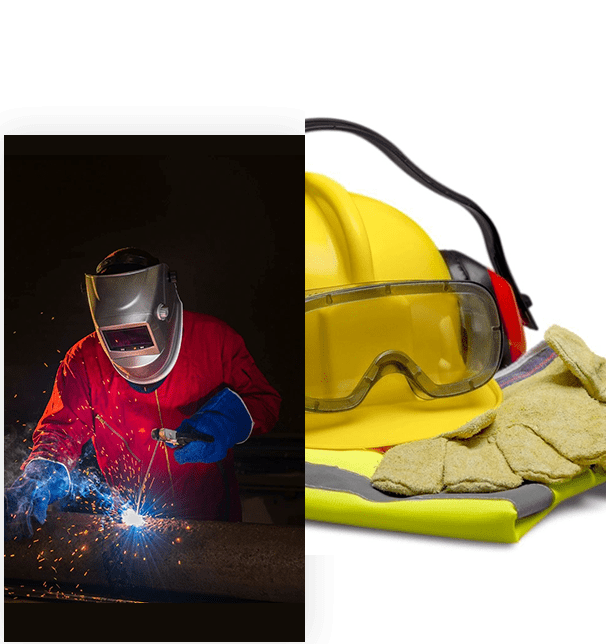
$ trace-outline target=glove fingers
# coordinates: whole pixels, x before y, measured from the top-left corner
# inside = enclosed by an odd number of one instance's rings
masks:
[[[31,504],[20,508],[17,513],[5,518],[5,523],[4,540],[19,540],[24,538],[33,536],[33,530],[31,520]]]
[[[544,336],[545,341],[559,356],[582,384],[590,396],[601,402],[606,403],[606,360],[592,352],[581,338],[575,334],[561,327],[554,325],[547,330]]]
[[[496,444],[504,456],[511,469],[525,480],[540,482],[548,484],[563,481],[572,478],[581,472],[583,468],[567,459],[557,452],[553,447],[524,425],[513,425],[498,430]]]
[[[13,500],[5,491],[5,501],[4,530],[4,540],[7,541],[24,537],[26,532],[22,529],[21,525],[23,521],[23,514],[18,513]]]
[[[498,491],[515,488],[522,484],[522,478],[513,472],[496,444],[494,435],[487,431],[480,435],[467,440],[452,440],[447,443],[444,473],[444,487],[447,492],[470,493],[478,493]]]
[[[181,464],[187,463],[206,462],[211,450],[207,448],[207,444],[200,444],[197,442],[192,442],[180,448],[176,448],[173,452],[176,461]]]
[[[442,489],[444,461],[447,440],[443,438],[433,438],[399,445],[387,451],[372,477],[372,485],[379,490],[405,496],[439,493]]]
[[[21,529],[23,533],[32,538],[34,532],[31,519],[32,515],[31,510],[29,510],[23,515],[23,519]]]
[[[442,436],[446,438],[469,438],[481,432],[492,424],[497,415],[497,409],[491,409],[465,424],[457,430],[443,434]]]
[[[20,477],[9,489],[5,490],[5,526],[4,540],[20,539],[33,536],[33,531],[31,522],[32,502],[32,495],[36,487],[36,482],[28,479],[25,477]]]
[[[36,491],[32,503],[31,515],[42,525],[46,520],[47,512],[50,499],[50,494],[47,488],[44,487]]]
[[[29,515],[23,514],[19,514],[16,518],[12,518],[9,522],[5,522],[4,531],[4,541],[19,540],[33,536],[33,531]]]
[[[496,444],[494,435],[490,432],[486,432],[482,435],[466,440],[448,440],[443,437],[409,443],[388,450],[371,479],[374,487],[383,491],[406,496],[438,493],[442,491],[460,493],[478,493],[498,491],[515,488],[522,484],[522,477],[512,471]]]
[[[184,446],[173,451],[175,459],[179,464],[190,463],[211,463],[219,461],[226,457],[228,450],[220,441],[216,440],[214,442],[208,443],[200,441],[194,441]]]
[[[528,418],[513,419],[527,426],[544,441],[550,445],[563,457],[579,465],[590,465],[598,462],[606,454],[606,410],[604,405],[591,401],[589,396],[580,388],[564,388],[558,393],[554,402],[554,409],[550,405],[544,412]]]

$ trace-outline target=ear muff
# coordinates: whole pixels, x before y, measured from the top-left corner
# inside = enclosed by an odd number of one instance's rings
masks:
[[[454,280],[474,282],[482,286],[491,293],[498,307],[502,323],[502,355],[500,368],[504,368],[519,358],[526,350],[526,342],[523,324],[513,290],[507,281],[475,260],[458,251],[440,251]]]
[[[506,345],[509,345],[510,362],[502,363],[501,368],[515,361],[526,352],[526,341],[523,323],[513,291],[509,283],[503,278],[492,271],[488,270],[489,275],[493,286],[493,294],[498,304],[503,326],[504,337],[507,342],[504,342],[504,353]]]

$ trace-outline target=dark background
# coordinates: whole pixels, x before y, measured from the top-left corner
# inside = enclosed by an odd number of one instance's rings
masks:
[[[214,315],[228,323],[243,337],[259,368],[283,398],[279,423],[265,441],[250,439],[241,450],[241,482],[260,490],[278,485],[277,476],[293,467],[294,448],[303,449],[304,426],[301,401],[302,347],[300,299],[296,318],[297,285],[301,280],[302,231],[300,194],[304,155],[303,137],[289,136],[122,136],[6,136],[5,141],[5,432],[27,436],[47,405],[58,365],[68,348],[94,330],[85,295],[81,291],[84,272],[94,272],[97,264],[109,253],[124,246],[142,247],[178,272],[178,290],[185,309]],[[20,463],[22,454],[15,455],[13,461]]]

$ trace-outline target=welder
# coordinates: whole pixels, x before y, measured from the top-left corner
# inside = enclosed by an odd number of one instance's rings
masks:
[[[242,515],[232,449],[252,435],[268,432],[277,421],[281,398],[258,369],[241,336],[220,319],[204,314],[185,311],[178,294],[176,274],[165,264],[144,250],[131,247],[116,250],[100,262],[94,273],[85,275],[86,291],[95,331],[70,348],[59,367],[51,397],[33,435],[33,450],[22,466],[22,475],[5,493],[5,520],[24,534],[32,534],[37,522],[44,523],[49,504],[70,495],[74,470],[84,444],[91,438],[106,484],[141,513],[187,519],[240,521]],[[157,440],[169,434],[174,441]],[[190,438],[178,441],[182,433]]]

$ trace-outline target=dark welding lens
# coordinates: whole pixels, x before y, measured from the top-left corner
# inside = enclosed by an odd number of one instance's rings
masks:
[[[146,325],[141,325],[132,327],[117,329],[102,329],[105,340],[110,351],[134,351],[153,347],[154,343]]]

